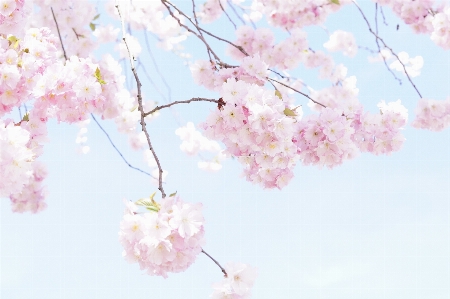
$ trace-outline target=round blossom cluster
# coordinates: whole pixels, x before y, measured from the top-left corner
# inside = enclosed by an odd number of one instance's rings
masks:
[[[220,109],[214,111],[200,127],[204,128],[206,137],[224,142],[226,148],[225,152],[233,156],[239,157],[239,161],[246,166],[244,172],[249,181],[257,182],[268,188],[278,187],[282,189],[293,176],[292,169],[296,161],[296,148],[292,140],[296,120],[295,116],[287,116],[284,111],[288,108],[286,103],[272,91],[267,90],[260,86],[229,78],[222,86],[221,95],[226,105]],[[295,115],[294,111],[290,110]]]
[[[167,278],[167,272],[180,272],[185,270],[194,262],[196,257],[202,250],[204,243],[204,219],[201,212],[202,204],[191,204],[185,203],[177,197],[172,196],[161,200],[160,205],[153,200],[140,200],[136,203],[143,206],[152,211],[142,214],[137,212],[137,206],[131,202],[126,203],[127,209],[120,224],[119,240],[124,248],[123,256],[131,263],[138,262],[141,269],[145,269],[149,275],[157,275]]]
[[[416,117],[412,124],[414,128],[427,129],[433,131],[442,131],[450,125],[450,98],[447,98],[447,100],[443,101],[432,100],[428,99],[420,99],[417,106],[416,111]]]
[[[214,290],[210,297],[210,298],[215,299],[246,299],[251,297],[251,288],[253,287],[257,274],[256,269],[248,265],[240,263],[229,263],[224,267],[227,274],[227,276],[219,283],[214,284],[213,287]]]
[[[338,30],[331,34],[329,41],[324,44],[324,47],[331,52],[342,51],[345,56],[353,57],[356,55],[358,48],[356,41],[352,33],[343,31],[342,30]]]
[[[408,116],[407,109],[402,105],[400,100],[386,104],[383,100],[378,105],[381,114],[375,114],[366,113],[362,115],[356,127],[356,134],[355,139],[359,147],[362,152],[369,152],[376,155],[385,154],[390,154],[391,152],[398,151],[406,140],[401,132],[406,124]]]

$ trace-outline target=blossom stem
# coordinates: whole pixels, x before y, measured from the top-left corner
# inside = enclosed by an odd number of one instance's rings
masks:
[[[227,277],[227,274],[225,269],[212,257],[206,252],[202,249],[202,253],[203,253],[207,256],[215,263],[216,263],[224,274],[225,277]]]

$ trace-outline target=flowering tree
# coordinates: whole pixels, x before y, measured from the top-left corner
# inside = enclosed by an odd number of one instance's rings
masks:
[[[358,53],[358,45],[352,33],[340,30],[331,33],[322,50],[311,48],[305,28],[309,26],[321,26],[329,16],[340,11],[344,6],[355,6],[356,17],[361,17],[374,41],[371,60],[383,62],[392,79],[400,82],[403,75],[418,99],[413,127],[435,131],[444,130],[450,123],[450,102],[426,99],[412,79],[419,75],[424,64],[421,56],[411,57],[405,52],[396,52],[379,33],[379,18],[384,17],[382,8],[389,8],[416,33],[429,35],[432,42],[447,51],[450,47],[450,6],[430,1],[379,0],[374,2],[376,13],[375,22],[371,22],[357,2],[349,0],[276,1],[210,0],[203,3],[190,2],[190,10],[183,9],[174,1],[111,1],[106,3],[106,11],[116,20],[114,24],[99,24],[101,19],[94,4],[76,1],[38,1],[0,0],[0,196],[10,198],[13,212],[41,212],[46,208],[44,183],[47,176],[45,165],[38,161],[47,138],[48,120],[82,125],[77,138],[82,154],[89,151],[84,134],[86,122],[91,118],[101,127],[96,117],[115,120],[119,132],[127,134],[132,148],[142,152],[153,171],[149,173],[131,165],[110,141],[128,166],[149,176],[156,182],[161,199],[155,200],[156,192],[149,197],[125,202],[126,209],[120,225],[119,239],[127,261],[136,263],[150,275],[168,277],[168,273],[185,271],[202,252],[216,263],[225,278],[213,287],[212,298],[248,298],[257,275],[254,267],[239,263],[229,263],[223,266],[203,249],[205,230],[201,204],[185,203],[177,193],[166,194],[164,183],[167,173],[147,129],[147,122],[159,115],[160,110],[194,102],[210,102],[213,108],[197,132],[192,122],[175,130],[182,142],[181,150],[189,155],[198,155],[202,151],[213,152],[214,158],[199,162],[199,168],[210,171],[220,170],[222,161],[231,157],[240,162],[246,180],[265,188],[284,188],[292,181],[296,164],[333,168],[363,152],[379,155],[387,155],[400,150],[405,139],[402,133],[408,121],[408,111],[401,103],[380,101],[377,105],[379,112],[372,113],[359,102],[356,80],[344,64],[335,62],[330,52],[339,52],[352,58]],[[196,41],[204,54],[203,60],[188,61],[194,82],[214,93],[214,98],[199,97],[168,102],[162,105],[146,100],[143,94],[141,77],[146,75],[145,64],[139,57],[144,43],[150,49],[147,33],[153,34],[159,46],[181,57],[190,58],[182,49],[183,42],[188,38]],[[328,87],[317,90],[305,83],[307,75],[298,78],[292,75],[299,67],[318,70],[320,79],[328,81]],[[222,17],[234,26],[236,39],[230,40],[213,32],[205,25]],[[109,43],[115,43],[119,58],[109,53],[98,59],[93,55],[96,48]],[[135,88],[128,89],[120,62],[127,62]],[[227,55],[221,56],[215,45],[216,41],[225,45]],[[286,38],[275,40],[279,32],[288,33]],[[305,99],[309,110],[304,113],[302,104]],[[135,37],[143,31],[145,42]]]

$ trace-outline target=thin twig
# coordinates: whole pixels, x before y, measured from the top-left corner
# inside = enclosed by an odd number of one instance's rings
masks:
[[[147,50],[153,63],[153,65],[157,73],[160,77],[161,78],[164,85],[166,86],[168,95],[168,100],[171,101],[171,89],[165,78],[159,69],[158,64],[157,64],[150,46],[148,40],[147,33],[148,32],[144,31],[144,37]]]
[[[388,22],[387,24],[386,20],[383,9],[384,8],[380,7],[381,14],[383,18],[383,22],[385,26],[388,26]]]
[[[232,2],[229,1],[231,0],[227,0],[228,5],[229,5],[235,14],[238,18],[243,24],[243,25],[247,24],[245,22],[240,15],[239,15],[234,7]]]
[[[195,0],[192,0],[192,8],[195,21],[195,22],[197,26],[199,25],[197,16],[196,11]],[[207,53],[209,57],[209,60],[212,61],[211,54],[209,50],[210,49],[207,49]],[[204,39],[204,37],[201,31],[199,29],[198,32]]]
[[[244,55],[249,56],[249,54],[243,49],[244,48],[233,43],[232,42],[217,36],[204,29],[197,25],[196,25],[194,21],[182,11],[179,9],[173,4],[167,0],[161,0],[163,4],[164,3],[167,3],[180,13],[182,15],[186,17],[197,29],[202,31],[212,37],[216,38],[216,39],[224,42],[229,44],[233,46],[243,53]]]
[[[237,30],[237,26],[236,25],[225,10],[223,6],[222,5],[221,0],[216,0],[218,1],[221,8],[223,12],[224,12],[228,19],[233,25],[235,29],[236,30]]]
[[[126,40],[125,30],[124,23],[119,7],[116,0],[116,4],[115,6],[118,12],[119,17],[122,25],[122,33],[123,37],[122,38],[126,46],[129,56],[130,61],[131,69],[133,73],[137,86],[138,93],[137,94],[139,109],[141,115],[141,119],[140,123],[143,131],[146,137],[149,148],[152,153],[155,160],[157,164],[159,172],[158,179],[158,188],[162,195],[162,199],[166,197],[163,187],[162,182],[162,177],[163,171],[160,162],[152,145],[149,134],[146,127],[144,112],[143,107],[142,93],[141,89],[142,85],[139,78],[134,65],[134,57],[132,57],[128,44]]]
[[[57,21],[52,7],[51,6],[51,10],[54,21],[56,25],[57,30],[60,41],[64,56],[65,60],[67,60],[68,59],[64,47],[62,40],[62,39],[59,28],[58,23]]]
[[[156,180],[158,178],[153,177],[151,174],[140,169],[131,165],[125,158],[115,145],[111,139],[109,135],[100,124],[92,113],[91,112],[91,116],[99,127],[103,132],[106,136],[113,147],[120,156],[125,163],[131,168],[136,170],[149,176]]]
[[[409,81],[420,97],[421,98],[423,97],[422,96],[410,77],[408,72],[407,72],[405,64],[401,61],[397,54],[389,47],[387,45],[382,38],[377,35],[372,29],[369,22],[366,17],[362,10],[355,0],[352,0],[352,1],[358,9],[359,10],[367,25],[372,35],[376,38],[376,42],[380,52],[381,54],[381,50],[378,41],[382,43],[384,47],[390,51],[393,56],[395,56],[402,66],[407,77]],[[380,56],[382,56],[386,66],[387,66],[386,60],[383,55]]]
[[[267,78],[267,80],[269,80],[275,82],[284,86],[302,95],[310,100],[316,104],[317,104],[325,108],[327,107],[321,103],[318,102],[313,99],[308,95],[288,85],[276,80],[271,78]]]
[[[182,24],[180,19],[174,15],[170,8],[165,2],[164,0],[160,0],[167,9],[170,15],[178,22],[179,26],[184,28],[189,32],[193,34],[203,42],[207,49],[207,51],[211,53],[217,61],[220,61],[220,59],[217,54],[213,51],[203,36],[190,29],[189,27],[183,24]]]
[[[206,252],[202,249],[202,253],[203,253],[207,256],[215,263],[216,263],[224,274],[225,277],[227,277],[227,273],[225,269],[212,257]]]
[[[21,108],[22,107],[18,106],[18,113],[19,111],[20,120],[22,120],[22,115]]]
[[[170,107],[177,104],[187,104],[196,101],[204,101],[213,102],[219,104],[219,100],[203,98],[193,98],[189,100],[180,101],[176,101],[165,105],[160,106],[156,106],[155,108],[150,111],[146,113],[144,113],[144,117],[149,115],[159,110]]]

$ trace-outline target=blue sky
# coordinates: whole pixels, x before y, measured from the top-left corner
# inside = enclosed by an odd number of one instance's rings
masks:
[[[259,275],[251,298],[274,298],[356,298],[437,299],[450,298],[450,136],[448,130],[438,133],[413,129],[408,125],[404,132],[407,139],[401,151],[387,157],[364,154],[331,170],[297,165],[294,178],[284,190],[265,190],[240,178],[241,166],[234,160],[226,160],[221,171],[215,174],[205,173],[197,168],[198,158],[188,157],[179,150],[180,139],[174,134],[178,123],[169,110],[165,110],[148,128],[162,165],[170,173],[165,188],[168,193],[177,192],[185,202],[203,202],[206,221],[206,251],[223,264],[233,260],[257,266]],[[9,200],[2,199],[0,209],[1,298],[11,299],[96,298],[153,298],[207,298],[212,291],[211,284],[220,281],[222,276],[218,267],[202,254],[186,272],[171,275],[166,279],[145,275],[136,264],[129,264],[122,259],[118,235],[119,224],[124,210],[122,199],[136,200],[157,190],[148,177],[127,167],[110,145],[104,135],[92,121],[88,128],[88,144],[92,150],[86,155],[77,155],[75,140],[78,127],[51,122],[49,126],[50,141],[41,160],[48,165],[49,175],[46,181],[49,191],[47,210],[37,215],[11,213]],[[380,34],[396,52],[407,51],[411,56],[422,55],[425,61],[421,76],[413,79],[424,97],[443,100],[449,96],[450,76],[449,54],[436,46],[427,36],[418,36],[385,8],[388,26],[380,25]],[[400,99],[409,110],[409,124],[413,118],[418,96],[402,74],[403,84],[399,85],[381,63],[371,64],[367,62],[368,53],[361,49],[355,59],[349,59],[339,54],[333,54],[335,61],[344,63],[358,79],[359,97],[367,110],[376,111],[376,105],[380,100],[393,101]],[[195,85],[181,59],[158,49],[151,38],[153,53],[162,72],[171,86],[172,100],[188,99],[195,96],[214,97],[219,96]],[[325,25],[330,32],[339,29],[353,32],[359,45],[375,48],[375,44],[355,7],[350,5],[330,17]],[[149,171],[140,154],[130,150],[125,136],[117,133],[112,121],[101,121],[124,156],[134,165]],[[201,122],[216,105],[209,103],[196,103],[175,107],[183,126],[188,121]],[[328,36],[321,28],[307,28],[312,49],[321,49]],[[313,87],[325,87],[329,83],[317,79],[317,72],[301,70],[297,74]],[[207,27],[216,33],[234,39],[233,27],[222,18],[219,24]],[[205,52],[200,43],[192,38],[183,45],[196,58],[205,60]],[[164,102],[142,75],[145,97],[160,102]],[[148,55],[144,55],[143,59],[156,82],[165,90],[155,73]],[[372,1],[360,1],[371,21],[374,14]],[[211,42],[221,53],[225,52],[219,43]],[[297,96],[296,103],[306,105],[305,99]],[[191,1],[183,1],[180,6],[189,7]]]

